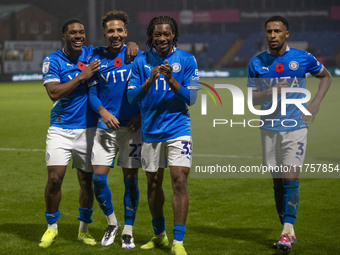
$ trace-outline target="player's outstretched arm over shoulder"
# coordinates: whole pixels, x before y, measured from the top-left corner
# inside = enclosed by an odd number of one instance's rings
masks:
[[[322,72],[316,76],[315,77],[320,79],[320,81],[318,89],[314,97],[311,102],[307,107],[307,110],[312,114],[310,115],[306,115],[302,114],[301,117],[302,118],[304,123],[311,123],[314,121],[315,117],[319,110],[320,106],[322,100],[326,94],[331,84],[332,78],[332,77],[326,68],[324,68]]]
[[[77,76],[73,79],[67,82],[62,84],[58,82],[49,82],[45,84],[46,89],[49,96],[52,101],[55,101],[60,99],[61,98],[66,96],[74,90],[81,82],[86,80],[90,78],[99,68],[100,62],[99,60],[94,60]]]
[[[139,51],[139,49],[138,45],[134,42],[129,42],[127,43],[126,54],[125,52],[126,56],[126,60],[129,61],[135,60],[133,59],[138,55]]]
[[[272,99],[273,93],[273,88],[277,88],[277,91],[278,97],[281,93],[281,88],[289,87],[291,85],[287,82],[286,78],[285,80],[274,85],[274,86],[262,91],[257,90],[253,91],[253,105],[261,105],[267,101]]]

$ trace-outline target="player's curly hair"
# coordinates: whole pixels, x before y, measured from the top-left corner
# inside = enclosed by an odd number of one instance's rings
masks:
[[[271,17],[266,20],[264,25],[266,26],[268,24],[266,23],[278,21],[283,23],[283,24],[286,28],[288,32],[289,30],[289,24],[286,18],[285,18],[281,16],[273,16]]]
[[[62,34],[65,34],[68,30],[68,26],[75,23],[79,23],[83,25],[84,27],[84,23],[79,19],[74,18],[72,19],[71,19],[65,22],[62,27]]]
[[[129,17],[127,13],[123,11],[117,10],[113,10],[115,11],[110,11],[105,14],[101,19],[101,24],[103,28],[104,29],[105,29],[106,23],[112,20],[119,20],[123,21],[123,22],[125,26],[126,27],[129,21]]]
[[[151,50],[153,47],[153,33],[156,25],[161,24],[169,24],[171,27],[172,31],[175,35],[173,40],[173,44],[176,48],[179,35],[177,22],[172,18],[168,16],[157,16],[159,17],[154,17],[150,22],[147,28],[147,39],[146,44]]]

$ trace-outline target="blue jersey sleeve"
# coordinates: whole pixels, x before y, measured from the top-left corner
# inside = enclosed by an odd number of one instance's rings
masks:
[[[184,71],[184,75],[183,84],[181,84],[181,87],[177,93],[174,94],[179,98],[179,99],[183,101],[188,105],[193,105],[196,101],[197,95],[197,91],[199,88],[199,79],[198,72],[197,63],[193,55],[192,57],[186,58],[187,62]]]
[[[140,87],[136,87],[132,89],[128,90],[127,94],[128,100],[130,104],[133,104],[144,98],[143,97],[148,93],[144,91],[141,86]]]
[[[247,87],[258,88],[257,84],[256,83],[256,76],[254,64],[254,59],[251,59],[251,60],[248,66],[248,74]]]
[[[48,83],[49,82],[60,82],[61,80],[59,68],[59,64],[56,58],[51,56],[49,56],[44,59],[43,64],[42,70],[43,76],[43,80],[44,84]]]
[[[92,109],[93,109],[96,113],[99,106],[102,106],[102,102],[100,100],[98,94],[99,96],[98,89],[98,83],[97,76],[95,73],[91,79],[88,84],[89,84],[89,92],[88,90],[89,98],[89,103]]]
[[[128,89],[127,94],[129,104],[133,104],[141,100],[147,93],[142,88],[142,83],[143,85],[142,79],[139,68],[142,63],[141,59],[136,59],[133,64],[132,66],[131,77],[128,85]]]
[[[323,66],[311,53],[307,53],[306,51],[307,56],[306,54],[307,66],[307,70],[310,74],[314,75],[314,76],[319,74],[323,70]]]
[[[96,113],[99,106],[102,106],[102,103],[99,98],[98,88],[99,84],[98,73],[97,71],[88,81],[89,91],[88,89],[89,99],[89,103],[92,109],[93,109]],[[89,62],[90,63],[95,60],[100,60],[99,54],[100,48],[101,47],[97,47],[93,49],[93,54],[90,59]]]
[[[190,94],[191,96],[190,90],[183,86],[181,86],[179,90],[175,94],[178,98],[185,102],[187,105],[191,105],[195,103],[196,99],[197,98],[193,98],[195,99],[193,103],[191,103],[190,96],[191,98]]]

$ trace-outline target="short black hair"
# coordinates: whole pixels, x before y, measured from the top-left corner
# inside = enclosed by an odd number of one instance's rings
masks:
[[[156,25],[163,24],[169,24],[171,27],[172,31],[175,35],[173,40],[173,44],[176,48],[179,35],[177,22],[171,17],[167,16],[157,16],[159,17],[154,17],[150,22],[147,28],[147,40],[146,45],[150,47],[150,49],[153,48],[153,32],[155,28]]]
[[[74,18],[71,19],[65,22],[63,26],[62,27],[62,34],[65,34],[66,33],[68,29],[68,25],[74,24],[75,23],[79,23],[83,25],[84,27],[84,23],[81,20]]]
[[[266,23],[278,21],[283,23],[287,30],[289,31],[289,25],[287,19],[281,16],[273,16],[269,18],[265,21],[265,26],[268,24]]]
[[[101,18],[101,21],[103,29],[105,29],[106,24],[108,21],[115,20],[121,20],[124,24],[125,26],[125,28],[129,21],[129,17],[127,13],[123,11],[117,10],[113,10],[115,11],[110,11],[106,13],[106,15]]]

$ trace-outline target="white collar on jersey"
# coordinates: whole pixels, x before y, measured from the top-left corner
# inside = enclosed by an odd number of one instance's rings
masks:
[[[103,46],[105,47],[104,50],[105,52],[112,53],[116,53],[118,52],[110,52],[107,50],[108,46]],[[125,43],[118,53],[122,50],[123,49],[125,49],[123,48],[127,46],[126,45]]]
[[[69,56],[65,51],[63,46],[62,50],[63,54],[66,54],[64,55]]]
[[[290,48],[287,44],[286,51],[285,52],[289,51],[290,49]],[[271,54],[269,50],[269,47],[267,50],[268,55],[269,54]]]
[[[77,58],[79,57],[75,57],[71,56],[65,52],[64,46],[62,49],[62,53],[66,56],[70,58]],[[80,55],[79,54],[79,56],[80,56]]]
[[[173,46],[172,49],[171,53],[176,51],[177,48]],[[155,48],[152,48],[152,50],[155,54],[156,53]]]

